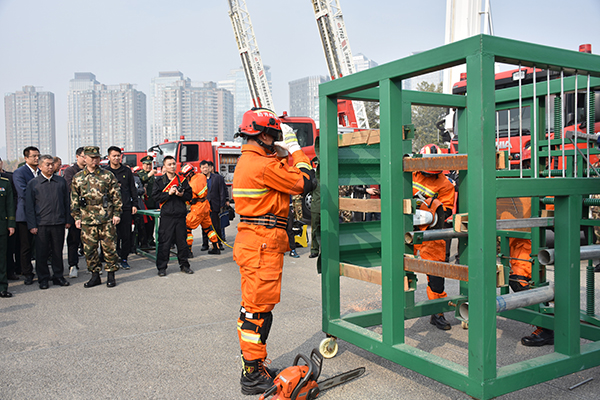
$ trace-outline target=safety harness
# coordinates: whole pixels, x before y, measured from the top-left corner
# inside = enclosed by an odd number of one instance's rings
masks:
[[[277,228],[286,229],[288,218],[279,217],[272,213],[268,213],[261,216],[240,216],[240,221],[246,223],[265,226],[269,229]]]

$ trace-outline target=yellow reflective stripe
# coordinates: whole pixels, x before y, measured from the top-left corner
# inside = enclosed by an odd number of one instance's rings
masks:
[[[302,162],[298,162],[295,166],[298,168],[304,168],[308,170],[312,170],[312,168],[308,163]]]
[[[241,328],[241,324],[238,320],[238,330],[240,333],[241,339],[246,342],[258,344],[261,344],[260,338],[260,334],[249,331],[243,330]]]
[[[187,234],[187,240],[188,240],[192,239],[193,241],[193,234],[189,234],[188,236]]]
[[[208,234],[209,239],[214,237],[215,235],[216,237],[216,233],[215,232],[211,230]]]
[[[435,192],[428,188],[416,182],[413,182],[413,188],[423,192],[429,197],[432,197],[436,195],[436,192]]]
[[[202,197],[203,194],[206,193],[207,189],[207,186],[205,186],[197,195],[198,197]]]
[[[249,197],[253,198],[260,197],[265,195],[269,192],[269,188],[259,189],[249,189],[233,188],[233,195],[237,197]]]

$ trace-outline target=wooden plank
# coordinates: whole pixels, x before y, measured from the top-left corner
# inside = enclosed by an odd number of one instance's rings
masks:
[[[380,142],[380,134],[379,130],[357,130],[357,131],[346,133],[338,136],[338,147],[344,147],[353,145],[366,144],[370,145],[375,144]]]
[[[507,168],[506,157],[506,152],[502,151],[498,151],[500,152],[496,152],[496,169],[498,170],[505,169]]]
[[[460,214],[455,214],[453,217],[453,225],[455,232],[468,232],[468,215],[467,213],[464,213]]]
[[[381,212],[381,199],[359,199],[353,198],[339,197],[339,209],[344,210],[358,212]]]
[[[468,155],[462,154],[454,154],[452,155],[431,155],[423,157],[404,157],[403,162],[403,168],[405,172],[428,171],[467,170]]]
[[[403,213],[406,214],[412,214],[412,203],[411,199],[403,199]]]
[[[381,270],[377,269],[362,267],[351,264],[344,263],[340,263],[340,276],[343,276],[363,281],[380,285],[382,280],[381,275]]]
[[[468,266],[449,263],[426,260],[405,256],[404,259],[404,270],[442,277],[452,279],[468,282]]]

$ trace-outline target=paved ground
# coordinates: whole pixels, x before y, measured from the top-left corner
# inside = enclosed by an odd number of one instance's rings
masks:
[[[117,272],[117,287],[109,289],[104,285],[88,289],[82,286],[90,277],[84,272],[67,287],[52,286],[46,291],[39,290],[37,284],[25,287],[22,280],[9,286],[15,297],[0,300],[0,399],[247,399],[259,396],[243,396],[239,390],[240,362],[236,328],[240,296],[238,271],[229,248],[219,256],[210,256],[196,248],[192,265],[195,275],[183,275],[172,262],[166,278],[158,278],[152,261],[134,255],[130,257],[131,270]],[[325,337],[321,331],[320,282],[313,259],[308,259],[308,249],[299,249],[300,259],[285,258],[282,302],[275,308],[273,329],[269,338],[269,353],[275,367],[289,366],[298,352],[308,354]],[[464,394],[345,342],[339,341],[340,350],[336,358],[324,361],[322,378],[361,366],[367,367],[363,377],[323,393],[320,398],[331,400],[360,399],[469,399]],[[460,328],[460,323],[447,313],[453,327],[451,331],[444,332],[434,329],[425,318],[410,321],[407,327],[407,343],[466,365],[467,353],[467,331]],[[600,368],[594,368],[506,395],[500,399],[600,399]],[[498,318],[498,364],[504,365],[550,352],[553,348],[530,349],[520,345],[519,338],[531,332],[531,326]],[[348,311],[375,308],[380,304],[380,287],[343,278],[342,287],[343,308]],[[417,294],[424,296],[425,277],[420,277]],[[572,390],[568,388],[589,378],[594,380]],[[448,292],[456,293],[456,284],[449,284]],[[230,227],[227,233],[233,241],[235,229]]]

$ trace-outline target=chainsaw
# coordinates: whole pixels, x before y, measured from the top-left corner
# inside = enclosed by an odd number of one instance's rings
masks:
[[[317,380],[320,376],[323,358],[317,349],[313,349],[311,353],[310,359],[301,353],[297,355],[292,366],[285,369],[274,379],[274,384],[260,396],[259,400],[263,400],[272,395],[275,396],[270,400],[309,400],[316,399],[320,392],[341,384],[358,377],[362,375],[365,371],[364,367],[359,368],[340,374],[317,383]],[[298,365],[301,360],[306,364]]]

